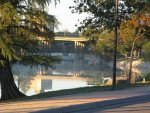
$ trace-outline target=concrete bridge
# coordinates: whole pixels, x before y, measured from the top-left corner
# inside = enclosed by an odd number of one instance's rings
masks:
[[[84,70],[85,68],[89,70],[91,68],[99,69],[95,66],[101,61],[100,58],[93,53],[91,48],[90,47],[90,43],[87,39],[83,37],[71,36],[57,36],[53,38],[55,39],[55,41],[51,43],[52,42],[47,42],[41,39],[40,38],[41,44],[41,48],[40,54],[48,55],[52,55],[59,56],[63,59],[62,62],[66,65],[59,65],[59,67],[57,69],[59,68],[66,67],[65,69],[72,73],[76,76],[78,76],[83,75],[85,71]],[[72,62],[72,64],[70,63],[67,68],[66,61],[68,62]],[[64,60],[65,62],[63,62]],[[103,66],[103,63],[102,64]]]
[[[57,36],[54,38],[57,42],[58,40],[61,41],[67,41],[80,42],[85,42],[89,40],[83,37],[65,37]]]
[[[56,56],[60,56],[63,60],[64,61],[69,60],[67,59],[71,59],[68,57],[72,57],[73,58],[69,61],[71,61],[74,69],[73,71],[71,70],[72,74],[73,72],[75,76],[78,76],[82,74],[83,72],[84,67],[85,63],[84,61],[85,61],[84,59],[85,55],[84,55],[87,50],[88,50],[88,46],[87,45],[88,39],[84,38],[85,37],[80,37],[76,35],[74,36],[69,35],[69,36],[67,35],[65,36],[58,36],[54,37],[54,40],[55,41],[51,42],[45,40],[41,37],[37,38],[39,39],[39,45],[40,43],[39,49],[41,50],[37,51],[37,52],[42,55],[49,56],[55,55]],[[73,56],[68,56],[71,54]],[[71,68],[72,68],[72,66],[68,67]]]
[[[80,76],[82,74],[84,66],[84,57],[85,43],[86,42],[89,40],[83,37],[75,37],[61,36],[56,36],[55,39],[55,41],[69,42],[73,42],[73,46],[75,47],[72,48],[74,51],[75,56],[74,61],[74,75],[76,76]],[[63,45],[65,49],[66,49],[70,48],[66,46],[68,46],[67,43]]]

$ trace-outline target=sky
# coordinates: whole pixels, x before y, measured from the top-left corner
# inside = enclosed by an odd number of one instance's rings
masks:
[[[60,4],[59,2],[56,6],[53,4],[51,4],[48,8],[48,10],[49,14],[54,15],[58,20],[61,24],[57,27],[60,29],[55,29],[55,31],[64,31],[68,30],[69,32],[73,32],[78,28],[74,26],[77,24],[79,24],[78,19],[81,20],[82,20],[88,15],[84,14],[73,14],[71,13],[71,9],[69,9],[69,6],[73,6],[75,5],[74,0],[60,0]]]

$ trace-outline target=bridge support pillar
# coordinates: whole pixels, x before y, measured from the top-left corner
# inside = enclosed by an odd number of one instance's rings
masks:
[[[75,54],[74,65],[74,75],[77,76],[83,75],[84,71],[84,44],[80,42],[76,41],[74,43]]]

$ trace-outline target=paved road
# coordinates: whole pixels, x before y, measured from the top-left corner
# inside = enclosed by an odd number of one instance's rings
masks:
[[[98,111],[94,113],[103,113],[101,112],[106,113],[150,113],[150,102],[147,102],[143,103],[137,104],[125,106],[124,107],[116,108],[110,110]]]
[[[82,110],[81,108],[81,111],[69,112],[72,113],[143,113],[141,112],[146,113],[150,113],[150,95],[145,95],[141,96],[131,97],[124,99],[110,100],[110,103],[108,100],[108,103],[103,106],[100,105],[92,109],[88,108],[90,109],[84,110],[84,109]],[[101,104],[100,102],[99,104]]]
[[[146,86],[142,87],[138,87],[125,90],[114,91],[96,92],[80,94],[71,95],[65,96],[61,96],[53,98],[48,98],[40,100],[33,100],[22,102],[18,102],[12,103],[14,102],[6,103],[0,103],[0,112],[3,113],[20,113],[35,112],[40,113],[45,112],[40,110],[46,110],[47,112],[48,113],[54,113],[53,111],[51,112],[49,111],[52,110],[58,110],[59,108],[59,111],[55,113],[63,113],[63,112],[62,108],[68,110],[68,107],[70,107],[72,111],[74,106],[75,111],[76,109],[75,113],[80,113],[77,108],[79,108],[81,112],[89,113],[84,110],[81,110],[82,107],[80,106],[87,107],[93,111],[88,111],[92,113],[95,112],[99,112],[99,108],[98,111],[94,108],[94,109],[89,108],[89,106],[94,106],[94,107],[98,105],[98,109],[99,107],[99,102],[103,102],[101,103],[102,105],[106,104],[111,103],[113,102],[107,102],[110,101],[113,99],[121,99],[136,96],[147,95],[146,98],[147,101],[149,97],[148,96],[150,93],[150,87],[148,86]],[[65,113],[71,113],[71,111],[67,112]],[[107,109],[103,109],[103,111],[105,110]],[[104,105],[106,106],[108,106],[108,105]],[[104,101],[107,100],[109,101]],[[96,111],[93,110],[95,109]],[[116,100],[115,102],[117,102]]]
[[[150,106],[150,93],[146,95],[136,96],[132,97],[117,99],[108,100],[97,102],[90,103],[79,105],[74,105],[66,107],[58,108],[54,109],[50,109],[44,110],[33,112],[34,113],[118,113],[129,113],[133,112],[133,111],[137,113],[143,113],[141,112],[147,113],[145,112],[150,113],[150,107],[148,109],[148,106]]]

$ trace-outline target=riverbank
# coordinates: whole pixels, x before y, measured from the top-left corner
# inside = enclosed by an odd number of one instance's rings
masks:
[[[145,82],[147,83],[138,83],[129,85],[127,84],[122,84],[116,85],[116,88],[114,89],[112,89],[112,86],[98,86],[86,87],[80,88],[68,89],[56,91],[50,92],[41,93],[36,95],[30,96],[23,99],[38,99],[47,98],[61,96],[65,95],[69,95],[81,93],[96,92],[110,91],[114,90],[118,91],[116,90],[122,90],[129,89],[135,87],[139,87],[147,85],[150,85],[150,82]]]
[[[1,103],[9,102],[24,101],[32,100],[41,99],[56,97],[68,95],[85,93],[94,92],[99,92],[112,91],[123,90],[132,88],[136,87],[140,87],[150,85],[150,81],[143,83],[141,82],[129,85],[130,84],[120,84],[116,85],[116,86],[115,90],[114,87],[112,90],[112,86],[97,86],[85,87],[79,88],[69,89],[61,90],[57,91],[47,92],[42,93],[31,96],[23,97],[25,98],[16,99],[8,101],[2,102]]]
[[[103,101],[108,100],[124,98],[132,97],[137,96],[148,94],[150,93],[150,91],[149,82],[148,85],[144,84],[136,84],[137,86],[125,88],[124,90],[106,91],[99,91],[74,94],[60,96],[52,97],[50,99],[50,95],[45,98],[41,98],[31,99],[31,97],[26,100],[22,100],[14,102],[0,103],[0,112],[3,113],[15,113],[28,112],[32,112],[42,110],[59,108],[64,107],[75,105],[85,104],[90,103]],[[47,96],[50,93],[46,93]],[[32,98],[34,97],[33,95]],[[37,96],[36,94],[35,96]]]

